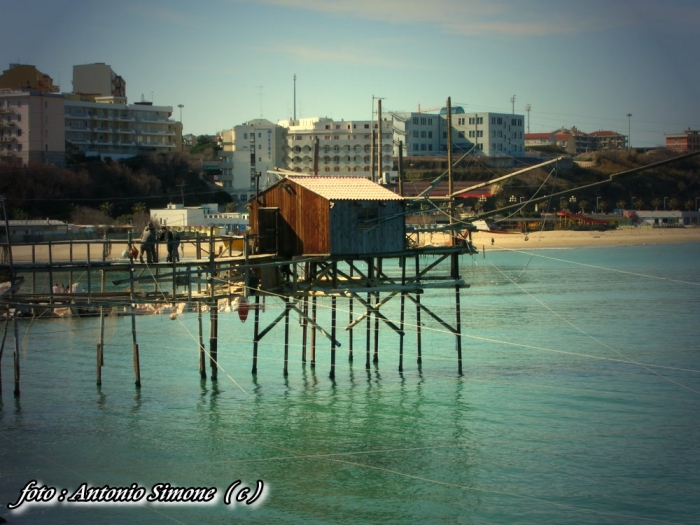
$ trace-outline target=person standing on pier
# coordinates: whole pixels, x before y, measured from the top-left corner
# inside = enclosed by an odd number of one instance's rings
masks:
[[[144,264],[143,255],[145,253],[147,258],[146,260],[149,265],[155,262],[155,251],[156,235],[154,223],[150,221],[144,230],[141,239],[140,252],[140,262]]]
[[[174,248],[175,250],[175,243],[173,234],[167,226],[163,226],[161,234],[159,238],[159,242],[165,242],[167,249],[167,253],[166,262],[173,262],[175,259]]]

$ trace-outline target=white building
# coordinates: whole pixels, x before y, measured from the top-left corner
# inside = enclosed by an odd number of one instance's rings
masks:
[[[181,150],[181,128],[178,122],[171,120],[172,106],[154,106],[148,101],[128,105],[125,97],[100,96],[87,100],[78,95],[66,95],[65,106],[65,139],[88,156],[110,157],[116,160],[151,152],[158,153],[172,153]]]
[[[233,213],[219,212],[217,203],[212,203],[194,207],[186,207],[181,204],[168,204],[165,209],[151,209],[150,214],[151,219],[157,227],[164,226],[172,227],[176,230],[195,227],[215,227],[229,233],[244,232],[248,225],[248,213]]]
[[[525,151],[524,132],[524,116],[486,112],[480,113],[466,113],[461,106],[451,107],[452,119],[452,141],[453,153],[466,152],[475,145],[477,153],[489,156],[523,156]],[[394,119],[395,141],[402,140],[404,144],[404,155],[409,156],[428,156],[445,155],[447,151],[447,111],[444,107],[439,114],[423,113],[400,113],[392,114]]]
[[[288,130],[284,161],[287,169],[302,173],[314,173],[314,147],[316,138],[319,143],[318,174],[324,176],[330,175],[371,177],[372,131],[379,129],[377,121],[337,121],[327,118],[309,118],[303,119],[279,121],[279,125]],[[382,118],[381,140],[382,162],[382,172],[393,171],[393,129],[392,118]],[[380,137],[377,133],[376,147],[379,148]]]
[[[286,130],[265,119],[256,119],[218,133],[218,142],[222,149],[219,154],[221,158],[220,166],[221,170],[220,181],[223,189],[234,197],[236,201],[246,202],[255,195],[256,191],[261,190],[273,183],[268,178],[267,172],[284,166],[284,151]]]

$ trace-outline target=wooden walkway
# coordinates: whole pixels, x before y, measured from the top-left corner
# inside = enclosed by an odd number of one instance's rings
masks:
[[[460,290],[468,286],[459,275],[459,255],[474,253],[471,245],[416,247],[400,252],[369,256],[351,255],[330,257],[324,255],[288,258],[275,255],[249,255],[249,243],[242,243],[243,252],[232,249],[231,237],[187,239],[185,252],[192,255],[175,262],[142,263],[124,256],[130,241],[74,241],[70,243],[48,243],[12,246],[0,269],[7,284],[1,292],[0,312],[7,322],[26,316],[56,316],[66,312],[81,316],[99,316],[102,324],[109,311],[131,317],[135,386],[141,386],[136,317],[145,313],[164,309],[196,311],[199,317],[200,376],[206,378],[206,363],[208,357],[211,381],[217,381],[218,312],[223,305],[241,301],[248,304],[254,319],[252,374],[257,373],[258,345],[281,320],[285,322],[283,375],[288,375],[289,337],[289,314],[294,311],[302,321],[302,362],[315,366],[318,333],[331,344],[330,379],[335,377],[337,338],[336,304],[338,300],[347,301],[352,320],[342,328],[351,331],[366,320],[365,367],[379,360],[379,326],[388,326],[399,338],[399,371],[403,370],[405,329],[404,320],[407,303],[415,308],[417,362],[420,367],[422,359],[421,315],[430,318],[455,336],[458,374],[462,373]],[[421,302],[421,295],[439,289],[454,289],[456,322],[453,327]],[[266,327],[260,323],[260,297],[283,302],[283,312]],[[324,328],[317,321],[317,300],[324,297],[331,298],[331,326]],[[400,318],[394,321],[383,314],[382,307],[395,298],[400,301]],[[201,315],[210,313],[209,348],[205,349]],[[19,395],[19,349],[17,345],[13,354],[15,373],[15,395]],[[103,340],[97,344],[97,383],[101,384]],[[55,291],[54,285],[66,280],[73,286],[70,292]],[[385,267],[397,268],[397,260],[401,275],[391,275],[384,271]],[[348,355],[353,358],[352,336]]]

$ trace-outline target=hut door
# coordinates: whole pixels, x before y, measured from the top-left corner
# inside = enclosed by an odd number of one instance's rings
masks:
[[[279,208],[264,207],[258,209],[258,223],[259,245],[259,253],[263,254],[268,253],[276,254],[278,251],[277,240],[278,242],[278,224]]]

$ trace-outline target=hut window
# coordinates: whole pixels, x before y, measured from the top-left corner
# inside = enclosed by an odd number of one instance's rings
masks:
[[[363,208],[357,208],[357,225],[358,229],[364,229],[373,228],[378,225],[379,213],[379,209],[376,205],[371,207]]]

